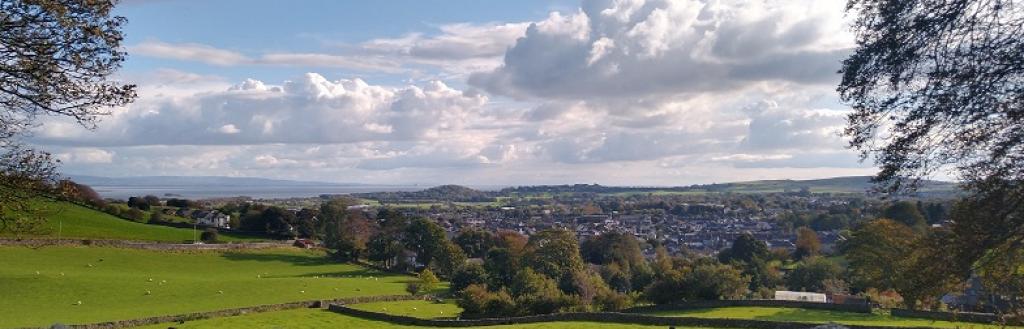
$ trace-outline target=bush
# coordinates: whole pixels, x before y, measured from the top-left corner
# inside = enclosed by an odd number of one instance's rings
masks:
[[[436,289],[440,282],[437,276],[428,268],[418,274],[417,280],[409,282],[406,287],[406,291],[413,295],[420,295],[430,293]]]
[[[134,221],[139,222],[144,222],[148,219],[142,211],[136,208],[131,208],[127,211],[122,214],[127,218]]]
[[[212,228],[207,228],[202,232],[200,236],[200,240],[205,243],[219,243],[219,233],[216,229]]]
[[[494,292],[489,291],[486,284],[472,284],[464,289],[460,299],[457,301],[457,305],[463,309],[463,316],[472,317],[506,317],[517,316],[521,314],[518,310],[515,302],[505,289]]]

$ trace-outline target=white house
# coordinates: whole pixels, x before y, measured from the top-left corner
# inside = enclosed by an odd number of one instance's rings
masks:
[[[192,214],[193,219],[195,219],[197,224],[199,225],[222,228],[230,228],[230,216],[215,210],[213,211],[194,211]]]
[[[795,301],[808,302],[827,303],[827,297],[825,294],[817,293],[805,292],[783,291],[776,291],[774,297],[775,300],[782,300]]]

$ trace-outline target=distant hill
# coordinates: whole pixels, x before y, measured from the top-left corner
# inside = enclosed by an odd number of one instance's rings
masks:
[[[807,180],[766,180],[671,187],[645,187],[607,186],[592,184],[558,185],[524,186],[505,188],[499,192],[503,195],[515,193],[522,194],[553,193],[597,193],[601,194],[622,193],[650,193],[661,192],[694,193],[775,193],[808,191],[812,193],[869,193],[873,187],[870,176],[852,176]],[[955,183],[938,181],[925,181],[919,190],[920,194],[954,193],[959,191]]]
[[[400,202],[434,202],[438,201],[447,202],[494,202],[498,196],[496,192],[487,192],[477,190],[463,186],[455,185],[443,185],[418,191],[400,192],[389,192],[361,193],[353,194],[353,196],[381,201]]]
[[[784,192],[788,191],[795,192],[806,189],[813,193],[865,193],[871,191],[874,186],[870,176],[850,176],[845,177],[805,180],[766,180],[690,186],[694,190],[701,190],[709,192],[761,193]],[[922,182],[919,192],[924,193],[954,192],[958,190],[956,183],[930,180]]]
[[[79,183],[92,186],[138,186],[142,187],[165,186],[231,186],[248,187],[271,186],[325,186],[360,185],[358,184],[343,184],[327,182],[318,182],[283,180],[246,177],[206,176],[143,176],[121,177],[105,177],[82,175],[69,175],[71,179]]]

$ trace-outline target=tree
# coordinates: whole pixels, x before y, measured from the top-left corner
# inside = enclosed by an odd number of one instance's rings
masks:
[[[493,287],[506,287],[510,285],[517,272],[520,268],[521,260],[518,255],[506,248],[492,248],[487,254],[484,263],[484,267],[488,274],[490,285]]]
[[[896,286],[899,273],[906,268],[905,259],[910,253],[916,237],[914,231],[905,225],[886,219],[877,219],[862,224],[853,231],[844,243],[839,246],[849,263],[850,275],[854,286],[862,290],[873,287],[882,290],[892,289]]]
[[[480,229],[473,228],[463,230],[455,237],[454,242],[465,252],[468,257],[475,258],[482,258],[488,250],[496,245],[497,238],[491,233]]]
[[[950,247],[935,252],[956,255],[950,271],[963,278],[993,260],[1017,258],[1024,249],[1024,140],[1024,83],[1024,65],[1019,50],[1024,49],[1022,3],[1015,1],[952,0],[948,1],[903,1],[857,0],[849,2],[849,11],[857,14],[854,28],[857,38],[857,51],[844,62],[839,90],[842,99],[853,107],[845,133],[852,137],[851,146],[861,151],[864,157],[873,156],[881,170],[875,178],[886,192],[894,192],[915,187],[921,179],[936,171],[954,171],[969,194],[951,217],[953,223]]]
[[[45,211],[36,203],[31,202],[34,198],[52,193],[52,186],[57,176],[55,163],[48,154],[17,147],[9,151],[0,153],[0,233],[9,232],[17,234],[34,233],[41,231],[46,221]]]
[[[738,261],[748,263],[756,259],[767,259],[769,252],[767,245],[762,241],[756,240],[750,233],[745,233],[738,236],[734,241],[731,247],[721,251],[718,257],[722,263],[729,263],[733,261]]]
[[[743,276],[739,270],[731,266],[712,262],[706,262],[695,266],[693,270],[687,273],[683,277],[683,285],[689,288],[688,297],[703,300],[736,299],[741,297],[746,293],[749,282],[749,278]]]
[[[620,232],[608,232],[583,242],[580,247],[581,253],[583,257],[587,262],[600,265],[613,264],[617,264],[627,271],[633,267],[645,262],[642,254],[639,241],[633,235]]]
[[[557,280],[561,280],[568,277],[573,272],[582,270],[583,264],[580,254],[579,245],[575,236],[572,232],[560,229],[552,229],[538,232],[530,237],[527,244],[524,259],[524,264],[535,271]]]
[[[856,51],[843,62],[842,81],[838,88],[841,98],[853,108],[845,133],[852,137],[851,144],[866,156],[873,155],[881,170],[876,178],[891,190],[900,188],[905,179],[910,178],[912,183],[945,165],[954,165],[967,177],[1002,177],[1009,181],[1020,181],[1024,176],[1024,140],[1020,137],[1024,128],[1024,85],[1019,83],[1024,76],[1024,63],[1020,59],[1020,49],[1024,48],[1022,4],[1014,1],[986,1],[972,0],[926,1],[852,0],[847,9],[857,17],[853,27],[857,44]]]
[[[62,2],[13,0],[0,3],[0,58],[0,230],[18,233],[38,230],[45,217],[30,201],[34,197],[45,194],[54,194],[53,186],[57,180],[56,161],[45,152],[34,151],[21,146],[17,139],[37,124],[37,116],[46,115],[70,118],[85,127],[92,128],[98,117],[107,114],[105,108],[126,105],[136,98],[135,86],[108,80],[126,59],[120,43],[123,38],[121,27],[125,21],[124,17],[110,16],[115,1]]]
[[[431,220],[424,218],[420,218],[412,220],[406,229],[405,239],[404,243],[406,248],[416,253],[417,262],[424,265],[429,265],[438,251],[447,240],[444,229]]]
[[[926,219],[921,213],[916,203],[905,201],[901,201],[899,202],[895,202],[884,210],[882,215],[884,218],[888,218],[913,228],[923,228],[926,224]]]
[[[795,291],[824,292],[827,283],[831,280],[838,280],[842,279],[843,270],[838,264],[823,257],[809,257],[798,263],[796,267],[786,276],[786,282],[789,289]]]
[[[807,257],[810,257],[818,255],[820,251],[821,245],[820,241],[815,231],[807,227],[802,227],[797,230],[796,250],[794,252],[794,258],[797,260],[801,260]]]
[[[455,270],[450,281],[450,291],[453,293],[459,293],[471,285],[486,285],[488,281],[488,275],[486,270],[481,265],[474,263],[467,263]]]
[[[467,257],[458,245],[450,241],[445,240],[441,243],[441,247],[436,250],[430,267],[435,269],[435,272],[444,278],[451,278],[454,271],[466,264]]]
[[[510,291],[514,297],[518,305],[522,308],[529,314],[542,314],[555,313],[567,309],[575,304],[572,298],[559,289],[557,281],[550,277],[541,273],[537,272],[530,268],[525,268],[517,273],[510,288]]]

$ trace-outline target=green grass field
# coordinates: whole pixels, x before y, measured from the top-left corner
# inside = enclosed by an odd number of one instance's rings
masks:
[[[176,242],[192,241],[195,233],[190,229],[178,228],[138,223],[116,217],[109,214],[70,203],[45,200],[40,202],[47,219],[43,232],[32,237],[56,238],[59,236],[65,238],[113,239]],[[226,242],[259,240],[261,239],[224,233],[220,235],[221,240]]]
[[[320,252],[296,249],[285,249],[239,252],[168,252],[92,247],[45,247],[37,249],[22,247],[0,247],[0,328],[49,325],[55,323],[75,324],[127,319],[296,301],[359,296],[404,294],[404,284],[412,277],[377,273],[354,265],[332,263]]]
[[[287,311],[263,313],[234,317],[221,318],[187,322],[183,324],[172,323],[141,327],[143,329],[165,329],[171,327],[182,329],[213,328],[237,329],[260,328],[286,328],[293,329],[316,328],[348,328],[371,329],[397,328],[402,329],[423,329],[428,327],[405,326],[393,324],[386,322],[366,320],[317,309],[300,309]],[[612,329],[664,329],[664,326],[652,326],[582,322],[554,322],[550,323],[477,327],[491,329],[558,329],[581,328]]]
[[[435,318],[454,317],[459,315],[463,310],[452,302],[438,303],[430,301],[415,300],[413,301],[387,302],[379,302],[346,305],[351,308],[368,311],[421,318]]]
[[[677,311],[655,312],[651,315],[711,318],[755,319],[755,320],[824,323],[831,322],[853,325],[892,326],[951,328],[1003,328],[998,326],[985,325],[970,323],[957,323],[942,321],[935,321],[924,319],[900,318],[884,314],[870,314],[834,311],[787,308],[752,307],[728,307],[722,308]]]

